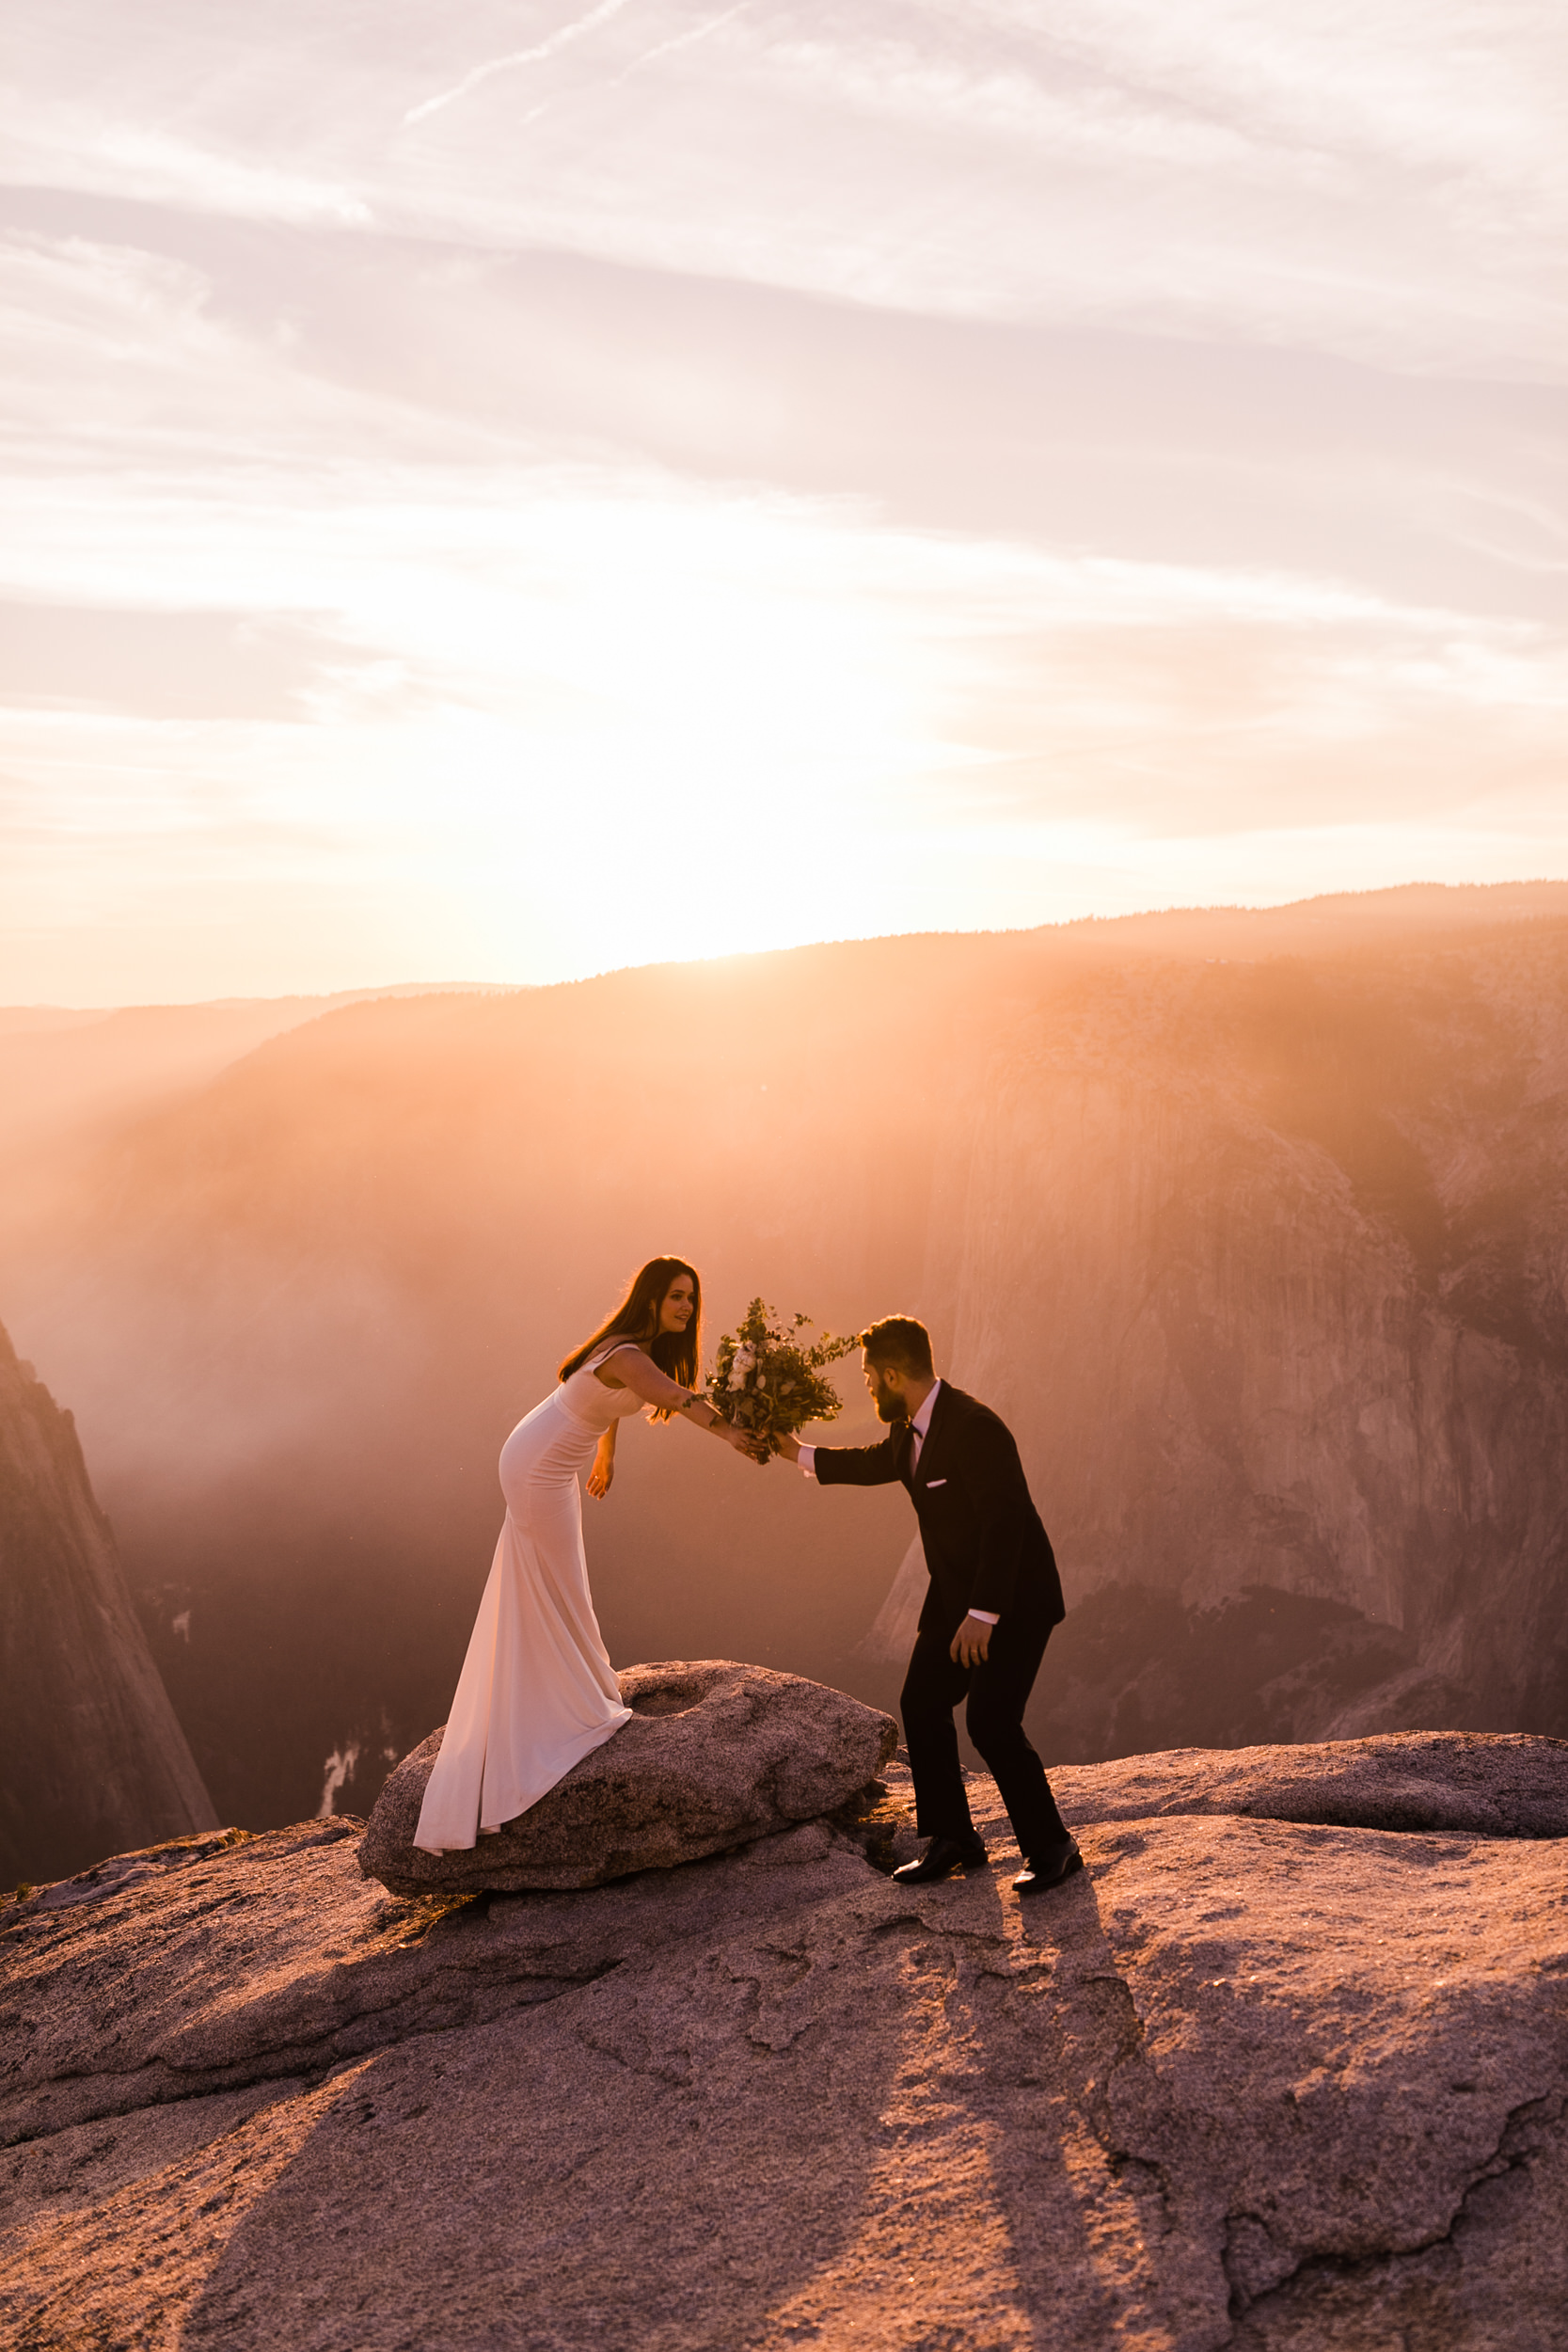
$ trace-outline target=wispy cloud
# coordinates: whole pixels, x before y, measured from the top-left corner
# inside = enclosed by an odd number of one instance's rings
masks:
[[[429,974],[537,979],[662,952],[664,897],[647,884],[678,856],[694,945],[718,949],[847,931],[1022,922],[1189,898],[1278,898],[1420,874],[1474,878],[1562,870],[1568,681],[1560,398],[1568,352],[1559,259],[1568,215],[1559,14],[1549,2],[1367,0],[1314,17],[1288,0],[1115,0],[1078,17],[1033,1],[587,0],[468,0],[458,74],[448,0],[310,16],[217,0],[160,0],[154,30],[110,0],[17,0],[27,35],[0,114],[15,159],[0,193],[0,590],[16,651],[0,697],[0,997],[197,995]],[[519,104],[455,102],[510,70],[535,71]]]
[[[752,0],[735,0],[735,4],[718,14],[670,37],[634,57],[619,78],[623,79],[653,63],[694,45],[739,16],[752,5]]]
[[[165,0],[163,39],[135,39],[109,0],[20,0],[29,69],[0,95],[15,179],[300,221],[345,221],[479,246],[544,246],[953,316],[1072,320],[1330,350],[1400,367],[1563,377],[1568,357],[1559,260],[1568,225],[1560,12],[1546,0],[1477,15],[1471,0],[1432,0],[1415,34],[1407,0],[1377,0],[1315,17],[1280,0],[1208,0],[1190,9],[1128,0],[1077,17],[1024,0],[862,0],[849,11],[776,0],[710,13],[688,0],[606,0],[519,43],[517,0],[473,0],[460,21],[482,63],[441,79],[454,19],[439,0],[406,0],[393,31],[359,11],[327,11],[312,24],[308,73],[284,22],[223,0]],[[454,104],[496,73],[532,68],[542,86],[526,142],[511,111]],[[641,59],[658,61],[657,106],[640,95]]]
[[[267,715],[149,717],[142,685],[118,713],[13,709],[0,728],[0,762],[35,784],[13,806],[0,909],[16,969],[0,991],[14,995],[43,929],[55,964],[90,958],[100,995],[169,983],[168,957],[200,948],[210,991],[250,985],[267,955],[309,985],[343,984],[356,956],[396,971],[399,938],[440,968],[523,980],[658,956],[663,908],[647,894],[677,828],[695,943],[716,953],[759,943],[755,905],[730,886],[736,869],[767,871],[769,937],[1031,919],[1180,897],[1208,859],[1218,894],[1292,896],[1302,878],[1354,880],[1356,827],[1398,839],[1431,875],[1547,871],[1563,848],[1560,781],[1568,663],[1551,630],[1402,604],[1297,577],[1089,559],[879,527],[850,504],[683,486],[649,470],[493,471],[463,477],[400,468],[280,496],[281,481],[193,483],[182,496],[40,481],[13,528],[63,596],[97,590],[82,636],[156,598],[190,631],[193,595],[257,618],[257,660],[294,644],[327,674]],[[352,869],[356,914],[303,951],[292,908],[327,900]],[[189,898],[203,873],[221,902],[245,866],[244,921],[222,942]],[[290,584],[331,619],[309,642],[277,617]],[[160,870],[157,843],[182,844]]]
[[[548,60],[621,13],[631,0],[599,0],[599,4],[580,18],[568,23],[538,43],[500,56],[475,67],[450,88],[412,107],[403,116],[405,127],[424,119],[458,101],[499,73]]]

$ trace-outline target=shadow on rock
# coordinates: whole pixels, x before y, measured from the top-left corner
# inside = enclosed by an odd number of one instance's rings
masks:
[[[323,2096],[309,2130],[231,2235],[184,2322],[182,2343],[271,2347],[280,2341],[348,2347],[428,2344],[690,2347],[770,2340],[776,2314],[855,2237],[911,2020],[899,1938],[876,1933],[888,1883],[832,1832],[808,1826],[719,1862],[626,1882],[596,1896],[498,1898],[487,1906],[486,1933],[528,1941],[564,1931],[568,1911],[611,1908],[623,1928],[624,1957],[594,1980],[464,2033],[408,2041],[353,2070]]]

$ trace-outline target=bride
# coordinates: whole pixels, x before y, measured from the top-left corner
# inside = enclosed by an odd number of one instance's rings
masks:
[[[431,1852],[467,1848],[531,1806],[582,1757],[608,1740],[629,1716],[604,1645],[588,1589],[578,1470],[593,1455],[588,1492],[602,1499],[613,1480],[617,1424],[643,1406],[657,1421],[679,1416],[754,1460],[748,1439],[721,1419],[695,1389],[700,1365],[701,1287],[695,1268],[675,1257],[657,1257],[640,1270],[624,1300],[594,1334],[561,1363],[556,1389],[516,1425],[501,1450],[499,1470],[507,1511],[437,1758],[425,1791],[414,1844]]]

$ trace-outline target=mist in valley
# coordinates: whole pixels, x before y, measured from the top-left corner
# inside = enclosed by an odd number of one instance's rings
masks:
[[[1047,1761],[1415,1727],[1568,1731],[1568,1526],[1560,1474],[1568,1435],[1568,886],[1401,891],[1259,913],[1161,915],[1022,933],[912,936],[624,972],[557,988],[396,995],[249,1020],[212,1063],[213,1008],[165,1014],[154,1057],[133,1024],[90,1085],[49,1071],[82,1045],[70,1023],[25,1032],[35,1089],[1,1134],[0,1318],[77,1426],[150,1647],[220,1820],[254,1827],[371,1804],[391,1763],[444,1718],[499,1524],[499,1447],[643,1257],[670,1249],[700,1266],[709,1345],[756,1294],[839,1330],[902,1310],[929,1324],[941,1371],[1008,1421],[1061,1563],[1069,1605],[1031,1702],[1030,1729]],[[900,1492],[820,1491],[781,1463],[756,1470],[684,1429],[631,1423],[609,1501],[584,1504],[593,1592],[613,1661],[731,1656],[805,1674],[892,1706],[920,1579]],[[877,1428],[850,1359],[830,1442],[865,1442]]]

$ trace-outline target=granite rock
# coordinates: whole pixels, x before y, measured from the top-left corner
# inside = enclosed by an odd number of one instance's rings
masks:
[[[1541,1737],[1444,1731],[1379,1735],[1357,1740],[1223,1751],[1182,1749],[1084,1767],[1057,1768],[1051,1776],[1059,1804],[1069,1822],[1197,1813],[1405,1832],[1455,1831],[1483,1837],[1568,1839],[1568,1742]]]
[[[1427,1740],[1132,1759],[1058,1776],[1088,1867],[1051,1897],[1020,1906],[1006,1884],[1016,1861],[990,1782],[969,1784],[994,1867],[934,1888],[897,1886],[834,1824],[816,1820],[697,1863],[580,1892],[401,1899],[361,1876],[356,1823],[314,1823],[234,1844],[191,1838],[1,1911],[0,2335],[16,2347],[222,2346],[224,2352],[720,2352],[804,2344],[900,2352],[1556,2352],[1568,2298],[1568,1870],[1559,1839],[1261,1814],[1258,1798],[1339,1804],[1359,1773],[1374,1811],[1398,1783],[1455,1785],[1497,1816],[1543,1802],[1565,1757],[1557,1742],[1481,1739],[1436,1755]],[[895,1845],[913,1849],[907,1772],[893,1765],[879,1811],[903,1809]]]
[[[395,1893],[587,1888],[650,1868],[666,1868],[735,1847],[832,1811],[866,1786],[894,1754],[897,1728],[891,1718],[827,1685],[753,1665],[707,1660],[641,1664],[617,1677],[633,1717],[526,1813],[467,1851],[430,1855],[412,1844],[423,1795],[443,1735],[437,1729],[398,1765],[376,1802],[359,1851],[362,1869]]]
[[[111,1849],[216,1828],[217,1817],[157,1670],[135,1608],[112,1528],[95,1499],[71,1412],[60,1408],[0,1328],[0,1883],[8,1887],[74,1869]]]

